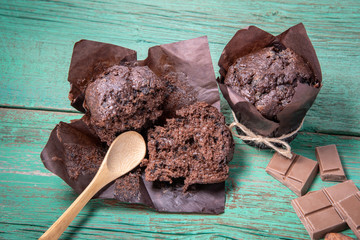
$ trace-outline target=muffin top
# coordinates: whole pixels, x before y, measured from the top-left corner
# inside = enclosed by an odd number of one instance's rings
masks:
[[[234,148],[234,144],[230,130],[226,127],[224,116],[215,108],[203,102],[199,102],[181,109],[177,111],[177,117],[168,119],[164,126],[157,126],[148,132],[148,147],[149,157],[145,171],[146,180],[150,181],[154,181],[158,180],[172,183],[175,180],[184,180],[184,191],[192,184],[201,184],[216,183],[224,181],[228,176],[228,168],[227,163],[231,160]]]
[[[128,130],[132,130],[139,131],[150,126],[162,113],[162,104],[164,100],[166,88],[163,82],[146,66],[136,66],[132,67],[116,65],[109,68],[95,79],[86,89],[84,107],[90,117],[90,122],[96,133],[102,141],[110,145],[115,138],[121,133]]]
[[[165,117],[170,118],[176,116],[176,111],[184,107],[192,104],[196,102],[198,93],[195,92],[194,88],[190,86],[188,82],[189,82],[188,77],[185,73],[181,72],[170,72],[162,76],[167,88],[167,94],[166,99],[164,103],[164,111]]]
[[[80,176],[89,175],[95,175],[102,162],[106,152],[99,139],[91,136],[90,132],[86,131],[82,128],[84,126],[81,120],[76,120],[69,124],[62,122],[59,123],[56,128],[56,136],[62,146],[58,149],[62,149],[63,153],[54,158],[54,161],[58,161],[64,164],[69,179],[76,181]],[[53,154],[56,154],[56,150],[52,149]]]
[[[300,56],[290,49],[272,46],[244,56],[237,59],[233,65],[228,70],[224,83],[232,88],[236,92],[254,105],[257,109],[265,118],[276,121],[276,115],[284,109],[284,107],[290,103],[295,92],[295,87],[299,83],[315,84],[315,80],[314,75],[307,63]]]

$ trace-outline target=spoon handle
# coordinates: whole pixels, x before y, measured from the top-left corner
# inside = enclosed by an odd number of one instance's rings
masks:
[[[96,181],[97,177],[96,175],[91,182],[87,187],[77,198],[63,214],[53,224],[39,239],[40,240],[54,239],[58,239],[61,235],[66,229],[81,210],[87,203],[102,187],[106,185],[104,182]]]

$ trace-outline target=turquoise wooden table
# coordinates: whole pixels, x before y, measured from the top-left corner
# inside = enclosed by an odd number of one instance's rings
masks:
[[[0,6],[0,239],[37,239],[77,197],[73,190],[60,179],[44,168],[39,156],[52,130],[58,122],[78,118],[82,116],[72,108],[67,97],[69,90],[67,75],[74,43],[82,38],[114,44],[137,50],[139,59],[145,59],[148,47],[207,35],[215,71],[218,77],[217,61],[224,47],[238,29],[251,25],[259,27],[275,35],[298,23],[303,22],[319,58],[323,74],[323,87],[314,104],[308,113],[303,128],[291,146],[296,153],[315,159],[315,146],[336,144],[348,178],[360,187],[360,22],[360,0],[328,1],[297,1],[281,0],[263,1],[259,0],[245,1],[163,1],[155,0],[113,1],[57,0],[41,1],[1,0]],[[230,176],[226,183],[226,193],[227,199],[225,213],[220,215],[178,214],[159,213],[143,206],[120,203],[114,200],[92,200],[83,210],[62,236],[65,239],[108,239],[117,238],[144,239],[148,238],[167,239],[183,238],[210,239],[224,238],[237,239],[307,239],[308,235],[289,202],[297,196],[264,171],[273,153],[268,150],[260,150],[246,145],[236,138],[235,156],[230,165]],[[318,175],[309,190],[316,190],[335,184],[330,182],[323,182]],[[232,120],[226,100],[222,100],[222,110],[229,124]],[[354,237],[350,229],[343,232]]]

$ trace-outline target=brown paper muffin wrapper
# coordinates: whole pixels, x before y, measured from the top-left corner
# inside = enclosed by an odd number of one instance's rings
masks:
[[[175,87],[179,87],[184,96],[174,93],[173,101],[165,107],[165,117],[172,116],[177,109],[197,101],[203,101],[220,109],[220,100],[208,44],[207,36],[194,39],[151,47],[145,60],[137,61],[136,52],[132,50],[110,44],[83,40],[75,44],[68,77],[71,87],[69,98],[73,107],[83,112],[84,93],[88,84],[94,80],[99,74],[109,67],[115,64],[124,64],[128,62],[135,62],[139,65],[146,65],[156,74],[165,81],[178,79]],[[121,189],[121,178],[111,183],[99,192],[95,197],[111,199],[117,199],[122,202],[143,204],[162,212],[178,212],[218,214],[224,212],[225,198],[225,183],[201,185],[193,185],[185,194],[181,185],[145,181],[144,169],[138,167],[127,176],[134,185],[131,195]],[[41,154],[41,158],[46,168],[61,178],[78,193],[82,192],[90,182],[95,174],[80,174],[76,180],[70,177],[67,170],[67,158],[65,152],[65,146],[70,144],[90,146],[107,151],[107,145],[102,143],[87,123],[89,119],[85,114],[82,119],[75,120],[70,123],[60,122],[51,133],[48,141]]]
[[[244,125],[256,134],[268,137],[278,137],[291,132],[298,128],[315,99],[320,90],[322,79],[320,65],[313,47],[305,29],[304,25],[301,23],[294,26],[277,36],[274,36],[254,26],[249,27],[238,31],[225,47],[220,57],[218,64],[221,67],[219,71],[221,76],[217,79],[219,87],[234,113],[239,122]],[[229,68],[237,59],[241,57],[259,50],[279,43],[292,50],[303,58],[311,68],[317,81],[320,85],[316,87],[307,84],[299,83],[295,89],[295,93],[290,103],[280,112],[276,116],[277,122],[269,120],[262,116],[257,110],[255,106],[247,101],[244,97],[238,94],[230,87],[224,84],[225,77]],[[290,142],[294,137],[286,140]]]
[[[191,104],[197,101],[203,101],[220,109],[220,100],[210,53],[207,37],[203,36],[198,38],[167,44],[151,47],[148,51],[148,57],[144,60],[137,60],[137,55],[136,51],[122,47],[110,44],[86,40],[82,40],[76,43],[74,47],[69,71],[68,80],[71,86],[69,96],[72,106],[81,112],[85,112],[83,105],[86,87],[100,74],[109,67],[117,64],[134,63],[143,66],[148,66],[156,75],[165,80],[176,80],[177,82],[173,84],[179,91],[174,93],[170,96],[172,103],[167,105],[164,110],[172,116],[176,110],[180,108]],[[184,93],[181,95],[177,92]]]

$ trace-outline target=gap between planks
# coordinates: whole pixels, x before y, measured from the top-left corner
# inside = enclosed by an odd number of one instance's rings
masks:
[[[17,110],[32,111],[36,112],[37,111],[49,112],[58,113],[65,113],[63,114],[71,113],[71,114],[75,113],[80,114],[84,114],[81,112],[76,110],[62,109],[55,108],[37,107],[14,106],[8,105],[0,105],[0,111],[4,109],[5,110]],[[330,132],[331,133],[324,131],[304,131],[300,130],[299,133],[307,134],[308,133],[312,134],[325,135],[336,136],[340,137],[349,138],[356,140],[360,140],[360,134],[356,133],[345,133],[347,134],[342,133]]]

